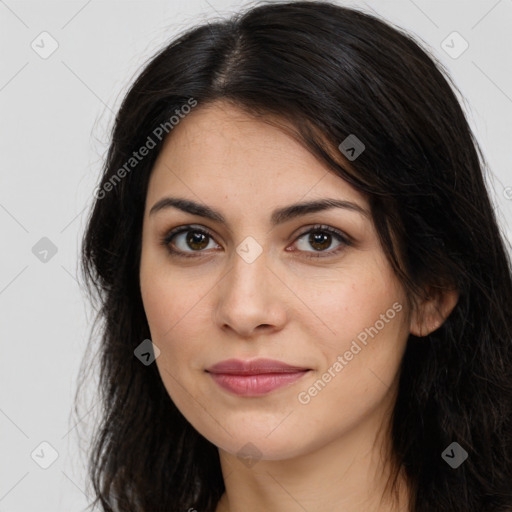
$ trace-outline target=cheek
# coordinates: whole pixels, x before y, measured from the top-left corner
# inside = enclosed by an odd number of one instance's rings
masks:
[[[154,342],[167,343],[167,340],[172,340],[176,332],[185,329],[192,324],[191,319],[197,318],[200,303],[206,293],[204,290],[209,290],[197,279],[186,279],[176,270],[172,271],[171,265],[149,253],[147,257],[143,255],[141,262],[140,283],[141,295],[145,312]]]
[[[145,312],[150,330],[152,342],[160,349],[159,357],[155,361],[163,383],[170,397],[179,409],[183,411],[190,411],[191,399],[190,393],[194,394],[194,384],[190,382],[189,375],[190,367],[195,365],[195,359],[200,352],[207,335],[199,332],[200,327],[205,325],[207,318],[200,318],[201,313],[198,305],[201,298],[198,294],[193,292],[189,282],[187,286],[174,276],[169,275],[164,266],[159,269],[152,265],[150,272],[141,271],[141,293]]]
[[[339,316],[335,328],[338,335],[332,343],[319,345],[324,364],[306,384],[297,390],[296,402],[304,422],[304,427],[313,428],[317,427],[323,431],[325,439],[330,439],[358,427],[364,419],[386,406],[389,402],[395,378],[398,374],[408,334],[403,322],[404,308],[400,309],[401,303],[395,300],[395,309],[386,294],[379,297],[374,295],[372,299],[375,303],[358,309],[356,303]],[[381,312],[388,323],[380,319]],[[317,424],[321,418],[321,427]]]
[[[171,271],[169,265],[157,263],[141,267],[140,281],[143,304],[150,331],[152,341],[161,351],[156,363],[167,391],[178,406],[187,407],[187,394],[181,387],[185,386],[190,392],[194,387],[194,381],[190,382],[190,369],[196,370],[201,367],[205,344],[211,336],[211,313],[205,306],[211,286],[206,285],[204,276],[185,276],[177,271]]]
[[[324,398],[315,398],[315,402],[326,404],[333,400],[347,405],[351,409],[364,408],[371,403],[377,403],[392,383],[398,371],[408,337],[405,298],[401,287],[384,260],[375,257],[375,261],[367,260],[367,264],[344,270],[338,281],[317,285],[315,294],[310,299],[322,322],[329,330],[329,336],[318,336],[318,349],[322,354],[322,366],[315,377],[320,380],[311,392],[302,388],[309,395],[304,401],[322,394]],[[312,328],[309,334],[313,338],[314,333]]]
[[[293,288],[296,294],[307,308],[306,314],[301,316],[301,323],[306,329],[320,328],[316,336],[323,340],[323,345],[338,350],[348,349],[352,339],[378,322],[377,328],[386,332],[390,331],[391,320],[400,315],[392,306],[396,301],[403,306],[403,294],[398,282],[382,258],[375,257],[363,259],[339,269],[333,277],[333,273],[320,272],[297,279]],[[381,320],[381,314],[386,318]]]

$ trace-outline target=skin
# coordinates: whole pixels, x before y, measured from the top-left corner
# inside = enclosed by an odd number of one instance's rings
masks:
[[[455,293],[423,303],[420,311],[410,311],[404,291],[383,254],[371,217],[346,209],[334,208],[296,218],[274,227],[269,223],[272,210],[297,202],[328,197],[350,201],[368,210],[366,198],[329,170],[285,131],[253,117],[225,102],[197,106],[171,132],[153,168],[146,197],[140,268],[140,288],[153,342],[161,351],[155,362],[170,397],[194,428],[218,447],[226,490],[217,508],[217,512],[288,511],[306,510],[310,512],[332,510],[347,512],[406,510],[408,491],[402,481],[399,504],[392,505],[384,489],[389,470],[389,420],[396,397],[398,370],[410,332],[423,336],[440,325],[456,303]],[[231,357],[248,360],[263,356],[310,369],[300,380],[260,397],[235,396],[219,387],[204,369]],[[314,385],[344,355],[358,335],[382,318],[395,302],[403,308],[378,331],[344,367],[305,405],[297,397]],[[229,226],[170,207],[150,215],[151,206],[165,196],[182,197],[208,205],[224,214]],[[174,249],[198,255],[194,258],[173,257],[159,241],[170,229],[191,224],[212,231],[203,243],[187,244],[187,233],[174,236]],[[353,245],[345,245],[327,232],[325,244],[308,241],[308,230],[320,223],[340,230],[354,239]],[[261,246],[262,253],[249,264],[235,249],[250,235]],[[249,443],[259,451],[250,462],[236,455]],[[332,252],[342,245],[341,253],[317,258],[306,256]]]

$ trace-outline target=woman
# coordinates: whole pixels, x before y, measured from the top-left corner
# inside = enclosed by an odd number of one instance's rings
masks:
[[[406,34],[373,16],[324,1],[263,4],[225,21],[199,26],[171,42],[146,65],[126,96],[118,114],[105,167],[83,243],[82,267],[90,292],[100,299],[102,421],[89,462],[96,501],[104,511],[358,511],[471,512],[512,510],[512,270],[482,176],[483,158],[443,68]]]

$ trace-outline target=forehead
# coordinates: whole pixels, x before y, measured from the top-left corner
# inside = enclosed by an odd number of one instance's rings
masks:
[[[168,192],[174,192],[197,200],[218,201],[237,198],[249,207],[264,203],[281,204],[327,197],[357,201],[362,205],[367,205],[365,198],[358,191],[328,168],[291,135],[292,126],[280,119],[278,127],[262,118],[254,117],[227,102],[221,101],[196,107],[174,127],[164,144],[153,168],[148,189],[148,204]]]

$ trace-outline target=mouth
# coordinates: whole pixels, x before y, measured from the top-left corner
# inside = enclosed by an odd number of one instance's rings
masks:
[[[206,369],[207,372],[215,374],[223,374],[249,376],[264,374],[281,374],[302,372],[310,370],[310,368],[296,365],[292,365],[276,360],[259,358],[247,361],[236,359],[229,359],[218,363]]]
[[[238,396],[255,397],[264,395],[278,389],[296,382],[311,371],[311,369],[298,366],[294,366],[275,360],[262,360],[244,361],[231,359],[217,364],[205,370],[211,377],[214,382],[224,390],[229,392]]]

